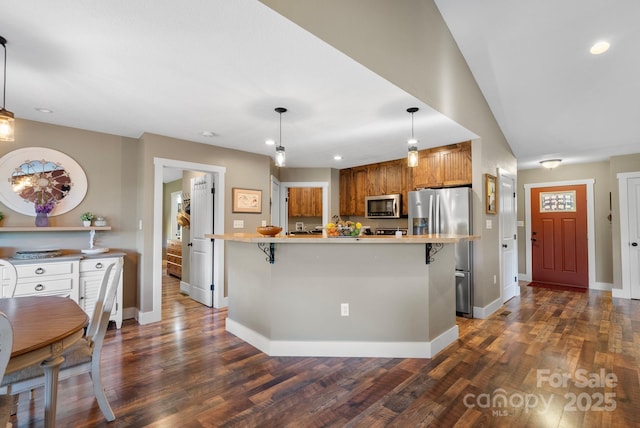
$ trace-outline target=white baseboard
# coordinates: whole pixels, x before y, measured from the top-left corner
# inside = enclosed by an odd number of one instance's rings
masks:
[[[180,291],[182,294],[189,295],[190,288],[190,284],[183,281],[180,281]]]
[[[123,311],[123,319],[136,319],[138,310],[134,307],[129,307],[131,308],[124,308]]]
[[[498,298],[485,307],[473,307],[473,314],[474,318],[486,319],[495,312],[502,306],[501,298]]]
[[[613,284],[609,283],[597,282],[590,284],[589,289],[595,290],[606,291],[612,291]]]
[[[137,311],[136,315],[135,317],[139,324],[143,325],[161,321],[161,317],[159,313],[154,313],[153,311],[147,312],[143,312]]]
[[[531,275],[526,273],[518,273],[518,279],[522,281],[532,281]]]
[[[612,297],[617,298],[627,299],[631,299],[630,289],[614,288],[611,289],[612,293]]]
[[[431,358],[458,338],[458,326],[454,326],[440,335],[430,342],[371,342],[349,341],[273,341],[249,328],[227,317],[226,322],[226,330],[270,356],[302,356],[325,357],[366,357],[389,358]]]

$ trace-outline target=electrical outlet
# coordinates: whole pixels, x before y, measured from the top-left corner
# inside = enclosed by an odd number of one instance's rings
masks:
[[[492,229],[492,220],[488,219],[486,221],[486,229]]]
[[[497,282],[497,276],[495,275],[493,275],[493,283],[496,284]]]
[[[233,228],[244,228],[244,220],[234,220],[233,223]]]
[[[344,317],[348,317],[349,315],[349,304],[347,303],[341,303],[341,308],[340,306],[341,312],[341,316]]]
[[[261,226],[267,226],[267,220],[262,220],[261,222]]]

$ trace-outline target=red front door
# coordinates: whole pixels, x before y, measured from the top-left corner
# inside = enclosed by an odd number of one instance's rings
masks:
[[[532,280],[538,282],[567,285],[584,288],[588,288],[588,260],[587,237],[586,198],[586,185],[531,188],[532,248]]]

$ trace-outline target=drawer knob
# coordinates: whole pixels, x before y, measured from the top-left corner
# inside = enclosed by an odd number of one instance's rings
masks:
[[[40,275],[45,273],[45,271],[42,267],[38,267],[35,271],[36,274]]]
[[[95,266],[97,269],[101,269],[103,268],[103,264],[99,262],[98,263],[97,262]]]
[[[44,285],[40,284],[39,284],[35,286],[35,290],[37,291],[41,291],[45,289]]]

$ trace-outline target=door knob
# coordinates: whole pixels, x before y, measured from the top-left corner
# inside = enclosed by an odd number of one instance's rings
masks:
[[[192,243],[188,243],[187,246],[191,247],[193,244]]]
[[[506,244],[502,244],[503,249],[504,248],[507,248],[509,246]]]
[[[634,247],[637,247],[638,245],[638,243],[636,242],[634,242],[630,244]]]
[[[536,242],[537,240],[538,239],[532,238],[531,237],[531,241]]]

